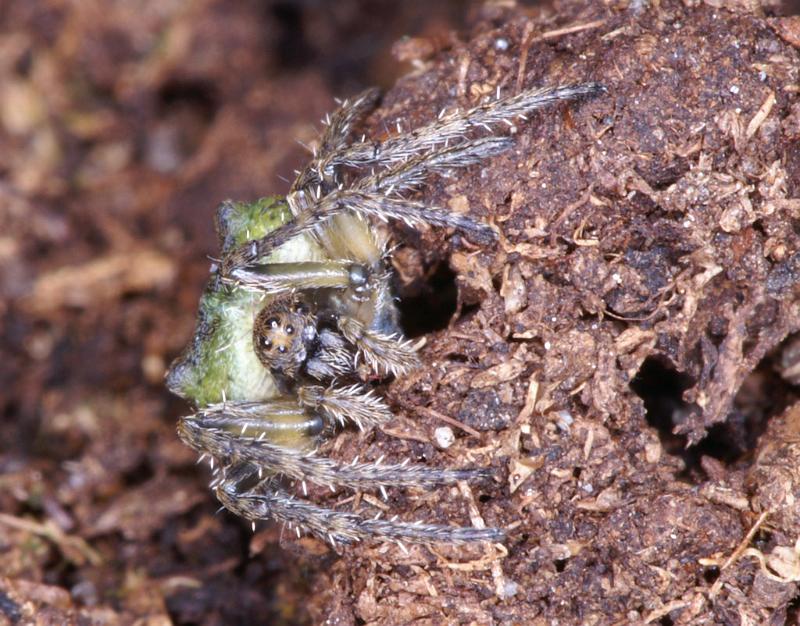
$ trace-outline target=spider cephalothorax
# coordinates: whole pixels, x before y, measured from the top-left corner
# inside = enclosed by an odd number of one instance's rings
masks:
[[[380,520],[313,504],[293,496],[284,483],[295,480],[306,491],[307,483],[385,492],[385,487],[426,487],[487,476],[481,469],[444,469],[406,463],[353,462],[342,464],[313,453],[319,442],[349,424],[377,428],[392,418],[389,408],[368,384],[372,381],[404,374],[419,365],[415,349],[401,334],[388,268],[388,234],[379,224],[392,218],[415,228],[427,225],[456,229],[477,244],[490,245],[497,239],[493,229],[468,217],[425,205],[409,196],[429,177],[480,162],[509,148],[513,140],[494,134],[494,128],[553,102],[597,94],[603,90],[596,83],[526,91],[463,111],[443,112],[429,125],[379,141],[349,141],[353,124],[377,103],[375,90],[343,105],[331,118],[312,161],[299,174],[286,198],[269,198],[253,204],[226,202],[216,213],[222,258],[201,301],[198,326],[193,343],[173,365],[167,378],[170,389],[197,404],[198,412],[181,420],[178,431],[185,442],[211,459],[216,475],[211,485],[225,507],[250,520],[275,518],[301,531],[310,531],[335,543],[372,538],[401,541],[458,543],[501,540],[503,530]]]
[[[260,311],[256,317],[253,330],[254,349],[260,361],[267,369],[290,379],[296,376],[300,367],[308,360],[310,351],[318,340],[317,321],[316,316],[311,313],[307,304],[290,299],[279,299],[271,303]]]

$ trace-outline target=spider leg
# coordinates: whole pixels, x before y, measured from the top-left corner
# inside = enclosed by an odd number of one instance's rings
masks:
[[[496,241],[497,235],[490,227],[467,216],[432,207],[402,197],[403,193],[415,190],[421,186],[429,175],[435,173],[445,175],[454,169],[475,164],[506,150],[513,144],[511,139],[504,137],[488,137],[474,140],[422,154],[360,179],[350,189],[341,191],[341,196],[323,200],[348,203],[351,211],[359,215],[385,220],[389,218],[401,220],[411,227],[418,228],[423,224],[451,227],[461,232],[471,240],[482,245],[489,245]]]
[[[362,431],[367,426],[379,425],[388,421],[392,418],[392,413],[382,399],[374,394],[371,390],[367,391],[360,385],[356,384],[346,387],[332,387],[326,388],[318,385],[302,386],[298,388],[298,397],[302,405],[314,413],[319,413],[332,422],[343,425],[347,422],[355,423]]]
[[[252,490],[240,493],[234,481],[223,480],[216,490],[217,496],[225,508],[240,516],[250,520],[273,519],[289,524],[300,532],[309,532],[333,544],[347,544],[357,541],[373,539],[426,544],[440,543],[461,544],[480,542],[499,542],[504,540],[505,534],[501,529],[456,527],[365,518],[354,513],[338,511],[317,506],[294,497],[278,487],[273,481],[266,481],[258,486],[258,491]]]
[[[326,129],[322,136],[314,158],[298,175],[292,186],[293,191],[334,181],[335,177],[335,170],[328,165],[332,155],[338,154],[346,147],[354,122],[365,116],[368,111],[374,108],[380,96],[380,91],[374,88],[366,90],[351,100],[345,100],[337,110],[326,119]]]
[[[226,405],[215,405],[192,416],[182,418],[179,425],[179,433],[184,442],[199,452],[210,455],[226,466],[248,465],[270,474],[279,474],[298,481],[306,481],[325,486],[337,486],[360,490],[372,490],[382,487],[426,487],[488,477],[491,473],[482,469],[458,469],[436,468],[406,463],[356,462],[342,464],[300,449],[294,449],[276,443],[263,434],[275,432],[263,427],[259,432],[257,426],[232,403]],[[308,441],[307,431],[301,431],[300,436]],[[253,426],[252,430],[248,428],[241,434],[242,426]],[[254,410],[250,404],[249,411]]]
[[[520,118],[535,111],[560,101],[594,96],[606,92],[605,88],[596,82],[526,90],[517,94],[490,101],[464,111],[442,112],[438,119],[422,127],[396,135],[379,144],[368,142],[353,143],[348,148],[330,154],[328,162],[320,167],[335,169],[342,166],[361,167],[372,165],[387,166],[433,150],[440,146],[464,141],[467,134],[474,129],[482,128],[492,132],[492,126],[502,123],[511,126],[513,118]]]
[[[466,216],[435,208],[395,195],[418,188],[431,173],[447,173],[452,169],[472,165],[507,150],[513,142],[507,137],[486,137],[439,149],[406,160],[386,170],[381,170],[359,180],[351,188],[334,191],[320,200],[318,211],[324,215],[338,213],[341,206],[345,206],[349,212],[366,217],[382,219],[399,219],[415,229],[424,224],[453,228],[462,232],[476,243],[488,245],[496,241],[496,233],[488,226]]]
[[[414,228],[428,223],[433,226],[451,227],[462,232],[477,244],[489,245],[498,239],[493,229],[487,225],[479,223],[466,216],[426,206],[422,203],[399,197],[391,197],[361,190],[341,189],[320,197],[315,197],[315,201],[304,205],[292,220],[275,229],[263,238],[248,242],[231,251],[223,260],[222,273],[223,277],[231,278],[235,270],[253,265],[294,237],[312,230],[320,224],[337,215],[351,213],[364,217],[375,217],[383,220],[392,219],[400,220]]]
[[[326,216],[321,216],[312,209],[303,210],[292,219],[271,231],[265,237],[249,241],[228,252],[222,260],[221,273],[223,277],[230,277],[234,269],[240,268],[255,264],[272,252],[295,237],[311,231],[324,219],[331,216],[337,211],[334,207],[334,212]],[[344,206],[338,209],[339,213],[346,211]]]
[[[358,142],[346,147],[346,136],[354,120],[374,104],[374,91],[358,99],[341,113],[341,123],[336,119],[323,140],[325,151],[295,181],[289,199],[295,219],[274,230],[265,238],[247,243],[229,255],[223,266],[223,273],[227,274],[231,268],[252,264],[293,237],[311,230],[324,220],[347,211],[386,218],[401,219],[413,227],[425,222],[437,226],[449,226],[463,231],[477,243],[488,244],[496,239],[490,228],[478,224],[466,217],[432,209],[425,213],[422,206],[406,200],[391,198],[377,198],[375,194],[365,194],[360,190],[341,190],[324,195],[321,186],[326,176],[335,179],[338,168],[345,166],[357,168],[372,165],[387,167],[422,156],[420,161],[387,176],[385,184],[376,182],[371,175],[366,185],[378,185],[381,190],[389,186],[392,179],[396,185],[411,187],[418,185],[426,172],[459,166],[458,158],[469,164],[479,160],[480,149],[487,150],[486,154],[501,150],[505,141],[496,137],[484,142],[467,140],[467,134],[480,127],[493,133],[492,126],[501,123],[511,125],[513,119],[560,101],[594,96],[604,92],[606,88],[596,83],[581,84],[533,89],[485,103],[464,111],[454,111],[423,127],[391,137],[382,143]],[[456,144],[452,152],[441,147]],[[401,183],[404,175],[409,181],[407,185]]]
[[[336,289],[343,289],[354,286],[366,279],[362,278],[368,271],[363,265],[347,261],[311,261],[292,263],[265,263],[233,268],[225,280],[243,287],[256,289],[271,294],[278,294],[296,291],[331,288]]]
[[[328,329],[322,329],[318,335],[319,347],[318,352],[306,362],[306,372],[312,377],[318,380],[332,379],[338,376],[352,373],[353,367],[353,354],[342,336]]]
[[[445,174],[456,168],[465,167],[481,162],[490,157],[504,152],[514,144],[511,138],[494,136],[476,139],[446,147],[441,147],[430,152],[411,157],[386,169],[380,169],[359,180],[353,187],[366,192],[395,194],[417,189],[431,173]]]
[[[497,234],[489,225],[478,222],[465,215],[450,212],[442,209],[429,207],[423,203],[405,198],[383,195],[379,193],[365,192],[358,190],[342,190],[331,193],[322,200],[321,207],[333,206],[339,211],[344,207],[349,211],[362,216],[376,218],[384,221],[391,219],[402,221],[411,228],[419,229],[421,226],[428,225],[455,229],[475,243],[487,246],[493,244],[497,239]]]
[[[357,356],[363,358],[370,370],[377,373],[399,376],[416,368],[419,364],[419,358],[411,342],[406,340],[397,335],[388,335],[368,329],[364,324],[352,317],[343,317],[337,320],[338,327],[343,336],[357,348]]]
[[[322,417],[307,413],[295,400],[284,399],[265,402],[230,402],[209,405],[194,415],[181,418],[178,427],[179,436],[189,446],[202,453],[208,453],[217,458],[223,458],[235,452],[234,440],[268,441],[275,445],[297,450],[310,450],[324,427]],[[224,441],[229,441],[229,447],[220,444]]]
[[[319,156],[323,157],[329,154],[333,153],[347,145],[354,123],[365,116],[367,112],[375,107],[380,96],[380,89],[372,87],[365,90],[352,100],[345,100],[337,110],[328,117],[326,130],[322,137],[318,151]]]

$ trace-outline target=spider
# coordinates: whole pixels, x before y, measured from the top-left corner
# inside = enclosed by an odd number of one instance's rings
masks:
[[[179,420],[179,437],[211,462],[214,474],[211,486],[223,507],[253,522],[270,518],[337,544],[374,538],[385,541],[454,544],[503,541],[502,529],[462,527],[364,517],[355,513],[321,507],[292,493],[285,480],[299,482],[305,495],[309,483],[360,490],[379,490],[386,496],[385,487],[428,487],[489,476],[485,469],[442,469],[407,463],[359,462],[341,464],[315,453],[317,445],[351,423],[361,428],[379,427],[393,417],[388,405],[373,391],[371,383],[409,372],[420,363],[413,346],[403,337],[391,285],[389,236],[379,223],[397,219],[412,228],[431,226],[454,229],[476,244],[488,246],[497,240],[492,228],[467,216],[425,205],[412,197],[429,176],[476,164],[509,149],[513,139],[497,134],[494,128],[555,102],[592,96],[605,90],[599,84],[589,83],[530,90],[493,100],[463,111],[444,111],[430,124],[377,141],[350,139],[355,124],[377,105],[378,92],[372,89],[345,103],[326,120],[326,128],[311,162],[299,172],[287,196],[267,198],[254,203],[224,202],[216,212],[216,226],[222,251],[201,301],[194,339],[169,370],[166,383],[172,392],[195,403],[196,413]]]

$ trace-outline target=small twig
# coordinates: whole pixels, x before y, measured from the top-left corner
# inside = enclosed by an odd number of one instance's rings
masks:
[[[769,115],[776,101],[775,93],[771,91],[749,123],[745,135],[748,140],[752,138]]]
[[[519,64],[516,81],[515,92],[519,93],[522,88],[524,80],[530,46],[536,42],[557,38],[566,35],[592,29],[600,26],[605,23],[605,19],[601,19],[590,22],[560,28],[544,32],[534,37],[533,34],[533,22],[529,21],[525,26],[522,38],[519,55]]]
[[[523,34],[520,53],[519,55],[520,59],[515,88],[515,92],[519,93],[522,87],[529,49],[532,42],[533,22],[527,22]]]
[[[720,568],[720,575],[712,587],[709,593],[709,598],[714,599],[722,587],[723,581],[722,572],[734,563],[745,551],[755,535],[764,523],[770,512],[765,510],[758,518],[747,534],[734,551],[726,560]]]
[[[464,481],[459,481],[458,486],[460,493],[468,502],[469,512],[471,521],[474,527],[479,528],[485,528],[486,524],[482,517],[475,501],[474,495],[468,484]],[[507,582],[502,569],[501,563],[499,559],[495,559],[491,561],[490,569],[495,587],[495,592],[498,597],[502,598],[506,597],[506,590]]]
[[[605,19],[600,19],[590,22],[584,23],[547,31],[532,39],[531,43],[543,40],[551,39],[574,33],[599,27],[605,23]]]
[[[425,407],[414,407],[415,411],[426,415],[433,418],[438,419],[458,428],[471,435],[477,438],[481,436],[480,432],[455,419],[432,409]]]

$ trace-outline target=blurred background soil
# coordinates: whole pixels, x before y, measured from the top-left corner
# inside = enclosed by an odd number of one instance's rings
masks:
[[[0,4],[0,624],[190,624],[621,623],[796,624],[800,575],[800,415],[797,405],[800,256],[800,106],[797,101],[799,24],[792,2],[737,0],[561,1],[550,7],[510,2],[172,0],[131,2],[42,0]],[[342,98],[374,84],[391,91],[364,129],[373,136],[429,119],[441,108],[536,84],[602,79],[610,95],[538,116],[520,135],[517,147],[483,172],[428,184],[426,199],[495,223],[503,234],[497,250],[478,250],[456,237],[397,229],[396,266],[406,329],[425,340],[423,369],[386,389],[398,420],[378,433],[345,433],[327,446],[330,455],[348,461],[354,454],[496,468],[497,481],[419,494],[391,493],[388,503],[349,494],[311,494],[342,506],[367,504],[453,523],[493,524],[510,529],[507,546],[427,549],[365,544],[338,555],[316,539],[290,540],[273,524],[257,530],[218,509],[206,485],[208,471],[175,435],[175,419],[189,408],[163,388],[163,372],[191,337],[197,303],[216,247],[212,216],[219,201],[283,193],[320,127],[316,122]],[[439,445],[444,426],[456,443]]]

